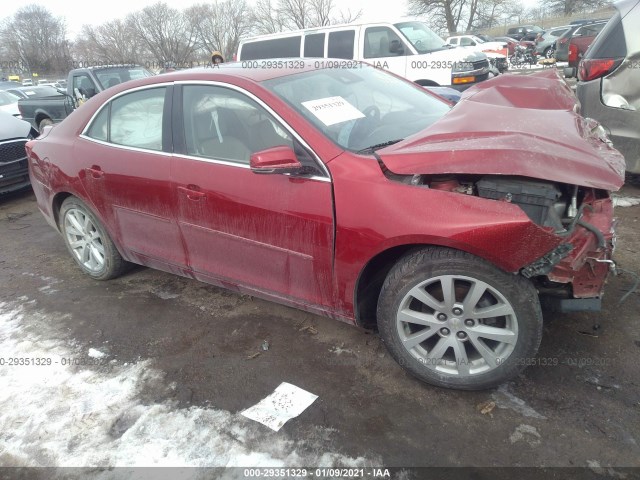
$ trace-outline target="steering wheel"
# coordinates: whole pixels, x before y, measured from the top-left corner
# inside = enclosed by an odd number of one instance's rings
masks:
[[[419,49],[421,48],[423,44],[422,40],[416,40],[414,43],[414,47],[417,49]]]
[[[374,125],[380,123],[381,113],[379,108],[375,105],[371,105],[362,112],[364,116],[356,121],[350,133],[348,142],[349,146],[353,146],[359,140],[368,136],[367,130],[371,128]]]

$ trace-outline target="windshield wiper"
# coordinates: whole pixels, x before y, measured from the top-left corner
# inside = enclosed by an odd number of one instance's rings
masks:
[[[403,140],[404,139],[395,139],[397,140],[392,140],[367,147],[357,151],[357,153],[363,153],[372,152],[380,148],[381,148],[395,144]]]

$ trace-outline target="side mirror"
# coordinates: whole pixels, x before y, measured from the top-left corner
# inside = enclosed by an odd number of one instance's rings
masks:
[[[250,157],[250,168],[254,173],[263,174],[278,174],[295,173],[299,171],[303,168],[301,163],[297,159],[295,153],[291,147],[285,146],[277,146],[254,153]]]

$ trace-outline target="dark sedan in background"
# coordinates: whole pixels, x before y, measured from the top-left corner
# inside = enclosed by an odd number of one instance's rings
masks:
[[[28,167],[25,146],[27,140],[37,135],[29,123],[18,119],[11,115],[0,111],[0,195],[23,189],[29,185]]]

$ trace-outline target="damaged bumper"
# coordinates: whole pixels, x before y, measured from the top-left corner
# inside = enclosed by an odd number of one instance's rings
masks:
[[[605,284],[609,273],[616,270],[612,257],[615,246],[615,221],[613,217],[613,203],[611,198],[596,199],[592,197],[586,198],[580,211],[568,231],[565,241],[544,256],[521,269],[521,275],[538,282],[542,303],[553,310],[565,312],[574,311],[599,311]]]

